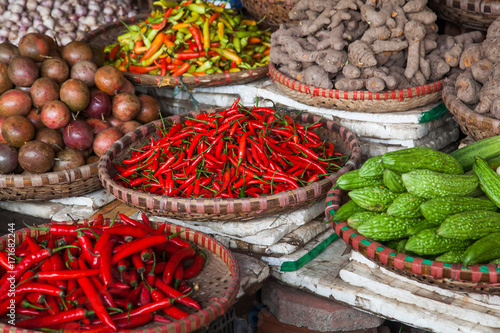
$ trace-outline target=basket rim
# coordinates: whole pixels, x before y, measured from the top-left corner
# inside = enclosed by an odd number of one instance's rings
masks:
[[[202,232],[186,227],[166,222],[160,222],[152,221],[152,226],[155,227],[162,224],[166,225],[165,231],[168,232],[178,233],[177,237],[190,241],[198,245],[203,247],[219,258],[225,263],[231,274],[231,280],[225,292],[218,297],[211,298],[206,307],[180,320],[175,320],[170,323],[163,323],[161,326],[161,332],[179,332],[184,333],[191,332],[202,327],[202,320],[208,320],[205,325],[210,323],[220,316],[226,313],[235,300],[240,288],[240,268],[235,256],[228,248],[214,238]],[[42,332],[38,330],[28,329],[22,329],[0,322],[0,328],[8,329],[15,328],[15,331],[32,332]],[[23,228],[13,232],[16,241],[20,240],[24,234],[29,234],[29,228]],[[39,227],[48,226],[56,224],[74,224],[74,221],[53,221],[36,226]],[[0,236],[0,247],[6,247],[7,242],[13,237],[7,234]],[[139,328],[134,329],[134,332],[148,333],[157,330],[148,327],[143,329]],[[104,223],[109,225],[112,221],[121,222],[121,218],[114,219],[105,218]],[[80,223],[85,223],[93,220],[89,219],[82,219]],[[202,243],[206,243],[208,247],[203,246]],[[35,230],[36,234],[41,231]]]
[[[244,83],[250,80],[255,80],[264,77],[268,74],[269,69],[267,65],[263,65],[252,69],[243,70],[236,72],[224,73],[220,73],[202,76],[164,76],[144,74],[139,74],[121,71],[125,77],[131,81],[135,85],[160,88],[163,87],[174,87],[183,84],[189,87],[209,87],[219,85]],[[144,13],[122,20],[117,20],[89,32],[79,40],[91,44],[92,39],[111,30],[122,26],[122,22],[128,24],[137,22],[148,17],[148,13]]]
[[[445,82],[442,94],[443,101],[448,109],[453,115],[457,122],[462,125],[472,125],[482,130],[487,132],[493,136],[500,135],[500,120],[496,119],[477,113],[460,100],[457,97],[454,90],[454,85],[458,74],[454,74],[448,78]],[[471,119],[475,119],[472,122]]]
[[[365,90],[345,91],[334,89],[321,88],[314,86],[305,84],[287,76],[278,70],[271,61],[269,64],[269,74],[273,81],[277,81],[284,86],[294,91],[309,95],[312,97],[321,97],[328,98],[332,100],[343,100],[362,101],[366,100],[373,101],[389,101],[391,100],[400,101],[406,98],[414,98],[438,92],[443,89],[445,79],[423,85],[400,89],[392,90],[388,90],[376,93]]]
[[[201,198],[171,197],[164,195],[151,194],[130,189],[117,184],[110,176],[109,171],[112,161],[115,157],[114,151],[118,148],[117,152],[122,151],[137,139],[141,140],[154,130],[156,130],[156,126],[161,125],[163,120],[161,119],[141,126],[134,131],[128,133],[114,143],[108,149],[101,157],[98,163],[98,174],[104,188],[108,189],[112,188],[120,190],[124,197],[128,200],[134,196],[141,196],[152,202],[155,200],[160,203],[160,207],[166,208],[170,206],[167,202],[172,201],[179,207],[189,207],[209,204],[213,203],[217,204],[230,203],[233,207],[239,205],[243,207],[248,206],[254,199],[270,201],[276,199],[280,202],[290,202],[289,197],[295,198],[295,204],[306,202],[312,199],[300,194],[309,191],[314,191],[315,198],[319,198],[320,189],[324,186],[328,186],[334,183],[337,178],[342,174],[356,168],[360,162],[361,150],[361,146],[356,136],[349,130],[341,125],[341,129],[345,129],[348,133],[352,135],[353,147],[350,152],[349,157],[341,168],[333,174],[325,178],[305,186],[275,194],[259,196],[258,198],[247,197],[241,198]],[[201,113],[214,113],[218,111],[213,110],[195,111],[167,118],[172,120],[172,124],[180,123],[180,116],[187,117],[191,116],[195,117]],[[325,123],[329,123],[336,124],[332,120],[325,119]],[[308,116],[313,114],[302,112],[301,116]],[[185,213],[196,213],[196,211],[188,211]],[[186,214],[187,217],[192,215]],[[270,208],[266,205],[266,209]],[[321,117],[316,115],[312,116]]]
[[[491,264],[483,265],[478,264],[465,267],[461,264],[455,263],[445,263],[405,254],[396,251],[382,244],[362,235],[354,229],[350,228],[346,221],[334,221],[330,224],[335,231],[347,244],[352,246],[357,252],[379,264],[396,269],[402,273],[408,273],[435,279],[442,279],[446,270],[450,270],[450,277],[446,277],[447,279],[461,283],[465,282],[471,284],[467,291],[480,292],[479,288],[490,288],[488,284],[497,284],[500,280],[500,265]],[[325,202],[325,213],[328,220],[330,220],[335,212],[341,205],[341,196],[347,192],[334,187],[328,193]],[[462,273],[471,275],[472,279],[461,279]],[[360,251],[360,246],[366,247],[366,251]],[[423,274],[424,269],[429,271],[431,274]],[[500,290],[500,286],[492,288],[496,289]],[[393,260],[392,265],[388,260]],[[478,290],[473,290],[475,286]],[[437,286],[440,282],[436,281]]]
[[[467,1],[459,0],[430,0],[430,2],[440,6],[444,6],[451,9],[463,11],[473,13],[488,15],[498,15],[500,12],[500,2],[496,1],[482,0],[465,0]],[[470,9],[473,8],[473,10]]]
[[[98,161],[90,164],[86,164],[76,168],[62,170],[36,174],[0,174],[0,188],[7,188],[11,187],[18,188],[35,187],[33,188],[45,187],[49,187],[52,185],[58,185],[69,184],[79,180],[86,180],[98,175],[97,169]],[[24,180],[31,180],[32,186],[27,186],[24,184]],[[48,184],[43,183],[44,179],[48,180]],[[66,182],[60,182],[65,178]]]

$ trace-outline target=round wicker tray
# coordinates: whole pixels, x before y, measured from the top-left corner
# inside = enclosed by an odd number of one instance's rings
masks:
[[[245,8],[251,16],[258,20],[263,20],[263,23],[271,27],[277,28],[280,24],[285,23],[290,23],[293,21],[289,18],[288,14],[293,6],[299,1],[297,0],[241,0],[244,9]]]
[[[476,0],[429,0],[428,5],[441,19],[463,27],[475,30],[482,30],[486,31],[491,23],[500,17],[500,1]]]
[[[471,109],[460,100],[456,96],[454,87],[457,75],[454,75],[446,80],[443,90],[442,95],[443,100],[447,108],[453,115],[456,121],[460,126],[462,131],[467,135],[471,137],[476,141],[485,138],[500,135],[500,120],[483,115],[476,112]]]
[[[323,126],[317,129],[316,133],[323,139],[328,139],[334,141],[336,150],[344,155],[351,154],[348,160],[338,172],[326,178],[304,187],[271,195],[266,195],[254,198],[215,199],[171,197],[164,195],[154,195],[126,188],[118,184],[112,179],[117,173],[116,169],[112,167],[112,163],[128,158],[130,154],[131,148],[138,148],[151,137],[158,138],[157,127],[161,125],[161,120],[141,126],[118,140],[102,155],[98,167],[100,180],[105,188],[118,199],[131,206],[155,215],[191,221],[243,221],[287,212],[311,205],[323,199],[337,177],[359,166],[361,155],[361,148],[358,140],[352,132],[330,120],[323,120]],[[167,118],[169,122],[175,124],[183,121],[188,117],[195,117],[201,112],[196,112],[178,115]],[[298,123],[314,123],[322,117],[306,113],[301,113]]]
[[[189,280],[199,285],[199,290],[190,296],[198,302],[202,309],[198,311],[192,308],[179,304],[175,305],[189,313],[188,317],[168,323],[159,323],[153,322],[133,331],[146,333],[155,332],[165,332],[186,333],[191,332],[206,326],[219,317],[225,314],[232,305],[240,288],[240,273],[238,264],[233,254],[225,247],[215,239],[203,233],[176,225],[166,223],[165,231],[170,234],[179,232],[178,237],[191,242],[203,248],[209,256],[207,263],[199,275]],[[17,245],[28,235],[34,236],[46,234],[46,232],[26,228],[14,232]],[[17,328],[6,324],[6,319],[1,319],[0,324],[0,329],[5,332],[42,332]],[[0,236],[0,251],[6,247],[11,235]],[[154,229],[163,223],[152,222]],[[112,219],[105,219],[105,224],[110,224]],[[58,224],[72,224],[72,222],[58,222]],[[16,316],[16,321],[20,320],[20,316]],[[115,222],[120,222],[119,217]]]
[[[272,79],[280,90],[291,98],[307,105],[326,108],[334,108],[342,110],[361,112],[379,113],[404,111],[434,103],[440,99],[444,80],[421,86],[396,90],[374,93],[367,91],[342,91],[334,89],[326,89],[307,85],[288,77],[282,73],[271,63],[269,65],[269,73]]]
[[[182,77],[182,83],[189,87],[217,86],[228,85],[242,84],[250,82],[266,76],[268,73],[268,66],[261,66],[254,69],[243,70],[238,72],[189,77]],[[118,36],[124,33],[124,27],[122,23],[131,24],[145,20],[148,16],[147,13],[121,21],[116,21],[92,31],[85,35],[81,40],[95,46],[103,48],[107,45],[116,42]],[[134,84],[147,87],[174,87],[181,84],[179,76],[157,76],[145,74],[139,74],[123,72],[124,76]]]
[[[97,190],[102,187],[98,176],[97,162],[91,164],[68,170],[38,174],[10,174],[0,175],[0,201],[23,201],[46,200],[73,197],[86,194]]]
[[[500,294],[500,265],[489,264],[485,265],[476,265],[465,267],[460,264],[439,262],[417,257],[413,257],[396,251],[361,235],[355,230],[349,227],[346,222],[334,222],[330,224],[335,231],[347,244],[367,258],[388,269],[413,280],[443,288],[461,292],[468,292],[494,294]],[[347,191],[332,188],[327,194],[325,211],[327,219],[331,219],[335,211],[348,200]]]

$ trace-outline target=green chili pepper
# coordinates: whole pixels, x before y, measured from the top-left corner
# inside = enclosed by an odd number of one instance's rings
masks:
[[[234,21],[231,17],[228,12],[230,11],[224,11],[223,14],[226,20],[227,20],[231,27],[235,27],[236,25]]]
[[[189,4],[187,7],[190,11],[195,12],[201,14],[205,14],[206,10],[206,7],[199,4]]]
[[[195,72],[197,68],[197,66],[193,64],[193,66],[192,64],[186,72],[189,73]]]
[[[160,0],[158,1],[153,2],[153,5],[158,5],[165,9],[166,8],[174,7],[178,5],[178,3],[179,2],[175,1]]]
[[[249,37],[244,37],[246,38],[241,38],[240,42],[241,44],[241,48],[244,49],[248,44]]]
[[[213,65],[211,61],[207,60],[208,61],[205,61],[202,65],[198,67],[196,71],[199,72],[205,72],[207,70]]]
[[[214,68],[210,68],[204,71],[206,72],[204,73],[209,74],[213,74],[215,72]]]
[[[238,54],[239,53],[241,52],[241,46],[240,39],[238,37],[234,37],[233,40],[234,48]]]
[[[189,17],[187,21],[191,23],[194,22],[196,22],[199,18],[200,20],[200,14],[196,12],[193,12],[190,17]]]
[[[153,29],[152,29],[147,36],[147,38],[150,42],[150,43],[154,40],[156,36],[159,32],[161,30]]]
[[[130,31],[126,33],[119,36],[118,36],[117,40],[120,41],[124,40],[125,39],[130,38],[132,35],[132,31],[131,33]]]
[[[171,25],[175,25],[177,23],[176,21],[180,20],[184,14],[184,12],[183,10],[179,10],[179,12],[174,15],[172,15],[167,19],[173,24]],[[172,23],[173,20],[176,23]]]
[[[112,44],[105,46],[104,51],[104,53],[110,53],[113,48],[117,45],[117,43],[113,43],[115,44]]]
[[[139,63],[139,65],[145,67],[149,66],[153,64],[154,60],[158,59],[158,58],[166,49],[167,48],[163,45],[160,49],[149,58],[144,60]]]
[[[250,37],[252,33],[253,32],[247,31],[236,31],[235,34],[237,38],[241,38]]]

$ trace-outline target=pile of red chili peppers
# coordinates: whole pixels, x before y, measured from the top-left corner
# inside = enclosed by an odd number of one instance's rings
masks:
[[[160,195],[189,197],[222,198],[257,197],[295,189],[319,180],[339,170],[346,159],[341,153],[335,151],[333,142],[322,140],[313,130],[323,125],[321,121],[307,125],[300,125],[289,115],[270,108],[260,107],[247,108],[239,105],[239,99],[229,108],[217,113],[203,113],[193,118],[187,117],[184,122],[158,129],[159,139],[147,141],[140,149],[132,151],[131,157],[113,165],[120,172],[113,179],[125,187]]]
[[[10,255],[5,251],[0,252],[0,262],[3,272],[0,282],[0,318],[5,317],[10,310],[9,305],[15,303],[16,328],[62,330],[66,332],[110,332],[138,327],[153,321],[165,323],[186,317],[190,314],[175,304],[199,310],[200,306],[189,294],[193,287],[185,280],[195,277],[205,265],[205,254],[195,249],[192,244],[176,236],[165,232],[165,224],[154,230],[144,212],[141,222],[119,213],[120,218],[107,225],[100,214],[92,223],[68,225],[54,224],[39,229],[48,233],[35,239],[29,236],[14,249],[17,263],[9,262]],[[15,296],[11,295],[11,286],[15,284]],[[26,319],[19,320],[21,315]]]

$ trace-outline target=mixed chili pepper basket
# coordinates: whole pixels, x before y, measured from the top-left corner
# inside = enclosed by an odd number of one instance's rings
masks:
[[[134,84],[147,87],[175,87],[179,85],[184,85],[191,88],[198,87],[231,85],[238,84],[243,84],[257,80],[264,77],[268,74],[268,65],[264,65],[251,68],[235,71],[229,71],[198,76],[177,75],[173,76],[165,75],[151,75],[147,72],[143,73],[139,72],[148,67],[140,68],[136,65],[138,72],[134,73],[132,70],[122,71],[125,77]],[[146,14],[142,14],[135,17],[129,18],[122,21],[116,21],[92,31],[81,40],[105,50],[106,46],[116,43],[118,37],[124,34],[124,30],[126,25],[138,24],[145,21],[149,16]],[[189,63],[186,60],[185,64]]]
[[[143,235],[143,236],[131,234],[126,237],[137,237],[133,241],[138,247],[140,242],[145,243],[147,247],[152,246],[151,241],[145,242],[143,240],[157,237],[173,237],[179,240],[173,243],[178,243],[180,247],[182,242],[191,245],[187,248],[179,247],[179,249],[184,250],[196,248],[192,253],[203,254],[205,259],[201,269],[197,269],[189,278],[186,286],[191,288],[194,291],[186,295],[190,297],[179,297],[169,296],[171,301],[175,301],[175,306],[170,306],[170,308],[177,311],[168,315],[174,320],[161,320],[157,319],[151,320],[153,315],[157,318],[162,317],[153,313],[165,307],[162,300],[151,299],[149,304],[145,304],[130,313],[130,319],[126,319],[127,313],[120,313],[107,317],[98,311],[106,311],[102,302],[106,303],[110,302],[114,303],[118,306],[120,297],[109,295],[115,295],[120,282],[115,278],[114,282],[111,284],[115,290],[112,294],[111,290],[106,295],[96,296],[95,300],[85,291],[82,301],[86,299],[92,307],[93,312],[82,309],[81,314],[77,308],[66,310],[59,315],[57,314],[41,315],[39,320],[51,327],[61,326],[63,328],[71,330],[76,325],[83,325],[79,321],[84,321],[82,315],[86,316],[92,313],[98,317],[92,321],[92,326],[99,325],[94,323],[100,319],[106,323],[106,318],[110,318],[112,324],[120,325],[121,317],[125,318],[125,324],[134,328],[134,332],[179,332],[184,333],[191,332],[206,326],[219,317],[223,315],[229,310],[233,303],[239,290],[240,286],[239,266],[235,258],[231,252],[217,241],[206,234],[176,225],[165,223],[150,222],[150,227],[159,233]],[[90,240],[92,237],[89,226],[93,226],[94,231],[100,227],[98,226],[111,228],[111,225],[116,226],[116,232],[112,232],[108,235],[119,235],[118,229],[140,229],[144,231],[144,225],[139,222],[121,214],[121,218],[109,219],[103,219],[101,214],[98,218],[91,220],[84,220],[75,225],[75,222],[54,222],[47,224],[35,226],[37,228],[27,228],[15,231],[13,234],[15,241],[16,248],[21,244],[26,245],[27,242],[32,244],[49,240],[51,237],[59,239],[74,238],[76,243],[80,243],[78,247],[83,248],[80,238],[85,238]],[[72,264],[70,263],[68,268],[64,267],[60,270],[52,272],[45,272],[43,268],[34,277],[45,277],[56,274],[89,273],[89,274],[73,278],[73,282],[78,281],[77,285],[86,281],[91,281],[92,285],[104,283],[104,275],[102,266],[106,263],[99,264],[97,269],[86,269],[81,266],[72,272],[70,268]],[[21,313],[16,313],[16,318],[15,322],[21,326],[11,326],[7,321],[7,317],[0,322],[0,328],[5,331],[41,332],[36,329],[42,327],[37,324],[37,317],[27,320]],[[28,281],[16,288],[16,297],[21,297],[27,295],[20,290],[44,285],[49,289],[58,288],[43,283],[31,282]],[[13,239],[9,235],[5,235],[0,238],[0,251],[11,251],[12,245],[9,245]],[[40,256],[47,252],[51,259],[58,249],[63,249],[66,253],[72,245],[61,246],[59,241],[56,243],[59,247],[52,252],[40,247]],[[163,290],[163,294],[175,288],[155,284],[161,280],[161,275],[165,275],[165,271],[158,271],[160,278],[154,279],[154,289]],[[69,231],[68,227],[79,230],[78,237],[74,236],[69,236]],[[35,315],[35,310],[31,311],[23,305],[22,308],[26,311],[26,315]],[[79,262],[88,262],[98,257],[91,256],[88,260],[76,257]],[[139,323],[141,317],[146,317],[150,323],[145,325]],[[31,255],[27,255],[23,261],[30,261],[34,255],[39,256],[38,252]],[[153,271],[157,270],[154,265],[149,264],[148,276]],[[93,270],[101,271],[100,279],[93,275]],[[131,252],[131,247],[136,245],[129,244],[125,252]],[[104,293],[104,288],[98,290],[94,289],[95,293]],[[160,258],[157,258],[153,261],[160,266]],[[43,294],[50,295],[50,290],[46,291],[39,291]],[[45,296],[54,300],[58,296]],[[102,246],[102,253],[104,253],[107,245]],[[15,270],[21,269],[18,267],[27,265],[18,264]],[[138,294],[135,298],[136,302],[141,299]],[[68,293],[66,296],[68,302],[71,297]],[[65,280],[70,277],[62,277],[62,275],[57,275]],[[95,247],[92,251],[97,251],[97,241]],[[61,317],[64,313],[68,313],[67,317]],[[176,279],[175,274],[172,273],[172,279]],[[110,265],[114,259],[115,252],[110,262]],[[112,239],[107,237],[109,245]],[[187,268],[183,270],[185,276],[187,276],[186,272]],[[141,253],[141,256],[137,251],[137,255],[142,258],[142,253],[145,249]],[[180,295],[182,291],[174,291]],[[16,304],[19,308],[21,310],[21,304]],[[112,308],[107,308],[107,311],[112,311]],[[140,325],[142,326],[136,327],[129,325]],[[82,256],[85,256],[85,252],[81,252]],[[34,301],[28,301],[26,304],[32,303]],[[69,279],[66,286],[69,288]],[[113,250],[113,245],[108,247]],[[106,297],[111,297],[107,302]],[[194,260],[192,266],[196,266]],[[39,266],[35,262],[33,266]],[[101,329],[101,331],[108,331],[109,330]],[[140,290],[145,288],[134,288]],[[42,257],[36,260],[41,261]],[[121,285],[128,285],[122,282]],[[132,222],[136,222],[133,224],[127,224]],[[67,236],[62,236],[62,234],[67,234]],[[75,318],[70,320],[70,316]],[[76,249],[78,246],[72,246]],[[21,251],[22,246],[18,249]],[[59,234],[61,236],[53,236]],[[167,267],[163,270],[167,271]]]
[[[359,166],[361,157],[361,148],[355,134],[334,122],[312,114],[297,112],[292,119],[286,112],[282,113],[267,108],[253,108],[268,112],[265,117],[288,119],[288,123],[296,122],[295,131],[310,138],[309,144],[302,144],[296,141],[299,134],[294,135],[293,128],[284,129],[268,128],[269,123],[248,120],[247,114],[258,114],[248,109],[243,113],[226,116],[232,112],[237,113],[237,108],[221,111],[195,112],[173,116],[144,125],[115,142],[99,160],[99,176],[104,187],[118,199],[131,206],[154,215],[190,221],[242,221],[284,213],[308,206],[323,199],[337,177]],[[220,123],[204,136],[189,127],[183,127],[186,122],[191,124]],[[312,146],[322,146],[331,162],[320,159]],[[177,144],[175,154],[159,152],[162,148]],[[276,133],[287,135],[278,145]],[[178,182],[175,188],[172,184],[176,176]],[[189,137],[192,141],[186,143],[181,140]],[[160,165],[153,161],[163,160]],[[293,150],[298,152],[292,156]]]

